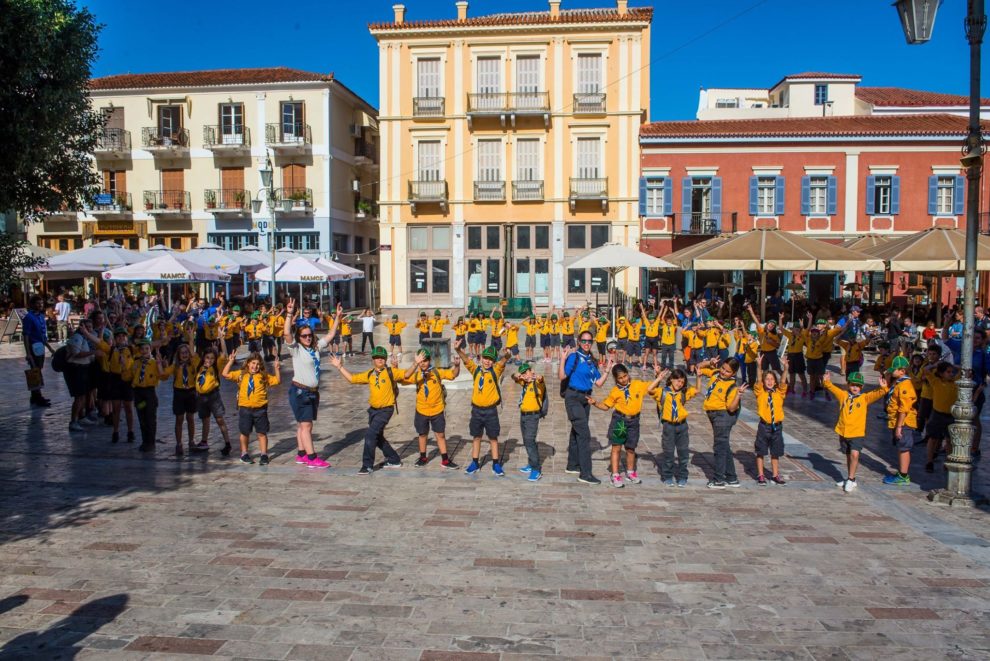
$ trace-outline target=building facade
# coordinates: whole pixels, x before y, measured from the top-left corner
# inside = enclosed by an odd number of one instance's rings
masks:
[[[478,297],[530,297],[535,307],[577,305],[608,294],[605,272],[568,269],[567,262],[609,241],[637,247],[639,238],[637,211],[638,131],[648,112],[651,8],[630,8],[624,0],[607,9],[568,10],[551,0],[548,10],[470,17],[467,2],[455,2],[456,18],[407,21],[403,5],[394,5],[394,20],[368,26],[379,44],[381,167],[380,209],[382,306],[387,308],[464,307]],[[619,276],[616,286],[633,293],[639,285],[635,276]]]
[[[287,247],[303,253],[322,254],[365,271],[367,280],[336,286],[336,295],[347,305],[364,305],[376,293],[370,289],[378,274],[373,254],[378,238],[376,207],[378,168],[377,114],[375,109],[332,76],[279,67],[273,68],[116,75],[91,80],[90,92],[93,108],[106,116],[106,126],[92,159],[103,184],[95,204],[80,212],[53,215],[30,227],[30,239],[39,246],[61,250],[79,249],[90,241],[112,240],[134,250],[161,245],[184,251],[209,242],[231,250],[251,245]],[[271,158],[276,204],[270,210],[258,171]],[[262,201],[257,214],[252,207],[252,200]],[[273,211],[278,232],[271,232]]]

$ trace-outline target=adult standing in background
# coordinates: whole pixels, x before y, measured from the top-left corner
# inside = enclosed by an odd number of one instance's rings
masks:
[[[69,333],[69,318],[71,311],[71,305],[65,299],[64,294],[59,294],[57,298],[57,302],[55,306],[55,310],[57,323],[57,336],[59,342],[64,342],[68,339]]]
[[[594,387],[601,387],[612,365],[611,358],[606,365],[604,376],[598,369],[597,362],[591,353],[594,335],[589,331],[585,331],[580,334],[577,349],[568,348],[564,350],[564,357],[559,364],[558,375],[559,379],[566,388],[564,392],[565,408],[571,427],[568,448],[566,472],[570,474],[578,474],[579,482],[596,485],[602,482],[592,474],[589,419],[590,407],[588,399]]]
[[[45,350],[55,353],[48,341],[46,320],[44,314],[44,301],[40,295],[32,295],[29,300],[29,308],[22,322],[23,331],[22,335],[25,348],[26,359],[30,368],[42,369],[45,361]],[[48,407],[52,403],[42,395],[40,381],[36,386],[31,387],[30,402],[32,406]]]
[[[375,315],[369,308],[365,308],[360,317],[362,324],[362,332],[361,353],[363,356],[366,352],[366,345],[369,344],[374,350],[374,340],[373,335],[375,323]]]

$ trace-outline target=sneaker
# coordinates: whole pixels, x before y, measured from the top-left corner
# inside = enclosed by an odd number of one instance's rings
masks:
[[[538,469],[530,469],[529,474],[528,481],[533,482],[538,481],[542,476],[542,472]]]
[[[78,421],[72,420],[69,425],[69,431],[80,432],[85,431],[85,429]]]
[[[626,482],[634,484],[639,484],[643,481],[638,477],[637,471],[630,471],[625,474],[624,478]]]
[[[459,465],[454,462],[453,460],[449,459],[442,460],[441,463],[442,468],[446,469],[453,470],[459,469]]]
[[[610,486],[617,488],[622,488],[625,486],[620,474],[614,474],[610,477],[609,482]]]
[[[757,478],[757,484],[760,486],[765,486],[768,484],[767,480],[763,474],[760,474]]]
[[[733,480],[728,480],[725,482],[726,486],[730,487],[737,488],[741,486],[740,481],[737,479],[731,479]]]
[[[925,466],[925,471],[928,473],[933,473],[934,471],[934,462],[927,462]]]
[[[893,474],[889,474],[883,478],[883,484],[904,486],[910,484],[910,477],[906,475],[901,475],[898,473]]]
[[[203,452],[209,451],[209,443],[205,441],[201,441],[195,445],[194,448],[196,451]]]
[[[259,465],[264,466],[269,464],[270,463],[269,456],[266,454],[262,454],[259,459]]]
[[[229,456],[232,450],[232,447],[229,443],[224,445],[224,446],[220,451],[221,455],[225,457]]]
[[[468,474],[473,474],[478,471],[480,467],[476,459],[472,459],[471,463],[468,466],[465,471]]]
[[[414,464],[415,467],[424,467],[430,462],[426,456],[421,456],[417,458]]]
[[[493,462],[492,470],[495,475],[502,478],[505,474],[503,469],[501,463]]]
[[[133,443],[135,440],[135,435],[133,431],[129,431],[127,432],[126,441],[128,443]]]
[[[663,480],[663,484],[666,486],[671,487],[675,486],[675,482],[674,478],[670,477]]]
[[[682,488],[686,487],[687,485],[687,481],[686,479],[682,479],[677,481],[677,487]]]
[[[362,466],[357,473],[357,475],[362,476],[367,476],[371,474],[372,473],[372,469],[364,466]]]
[[[84,416],[77,421],[84,426],[89,426],[94,424],[98,421],[95,419],[93,419],[87,416]]]
[[[525,465],[518,469],[520,473],[528,474],[533,470],[529,465]]]
[[[601,485],[601,480],[592,475],[588,476],[579,476],[578,481],[585,484],[596,485]]]
[[[299,455],[298,452],[295,461],[296,464],[305,465],[309,465],[310,461],[306,454]]]
[[[383,465],[384,468],[399,468],[403,465],[401,461],[386,461]]]
[[[564,472],[567,474],[576,475],[580,475],[580,470],[576,468],[566,468]]]
[[[306,456],[307,462],[307,467],[312,468],[328,468],[332,465],[320,457],[316,457],[313,459],[309,459]]]
[[[840,480],[836,481],[835,485],[840,488],[844,488],[847,481],[848,480],[842,479],[844,480]]]
[[[770,480],[775,484],[779,486],[784,486],[787,482],[779,475],[773,475]]]
[[[117,432],[113,432],[111,438],[111,443],[118,443],[119,441],[119,433]]]
[[[249,464],[253,464],[255,463],[253,459],[250,455],[251,454],[242,454],[240,457],[240,462],[242,463]]]
[[[94,411],[89,412],[85,419],[92,423],[96,423],[99,421],[99,417],[98,413],[94,410]]]
[[[850,479],[845,481],[843,489],[847,493],[849,493],[856,489],[857,485],[856,480]]]
[[[726,483],[721,481],[714,480],[710,480],[707,484],[707,488],[712,489],[726,489]]]

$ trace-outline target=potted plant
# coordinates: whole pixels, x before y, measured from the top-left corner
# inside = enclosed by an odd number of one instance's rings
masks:
[[[145,209],[149,211],[153,209],[154,204],[152,200],[150,198],[146,198],[145,201]]]
[[[245,209],[245,202],[246,198],[245,191],[239,190],[234,193],[234,199],[236,204],[238,208]]]
[[[296,204],[293,206],[297,206],[308,207],[310,204],[309,195],[306,190],[298,190],[293,192],[289,195],[289,199],[293,200]]]
[[[371,213],[372,209],[372,204],[367,200],[363,199],[358,202],[357,207],[357,218],[364,218]]]
[[[211,190],[207,190],[204,195],[205,203],[207,209],[215,209],[217,204],[216,195],[215,191]]]

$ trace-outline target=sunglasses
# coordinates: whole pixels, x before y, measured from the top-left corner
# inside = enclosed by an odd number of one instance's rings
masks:
[[[300,334],[299,338],[307,338],[312,337],[312,334],[310,333],[306,334]]]
[[[594,341],[590,339],[582,339],[578,341],[581,344],[590,344]]]

